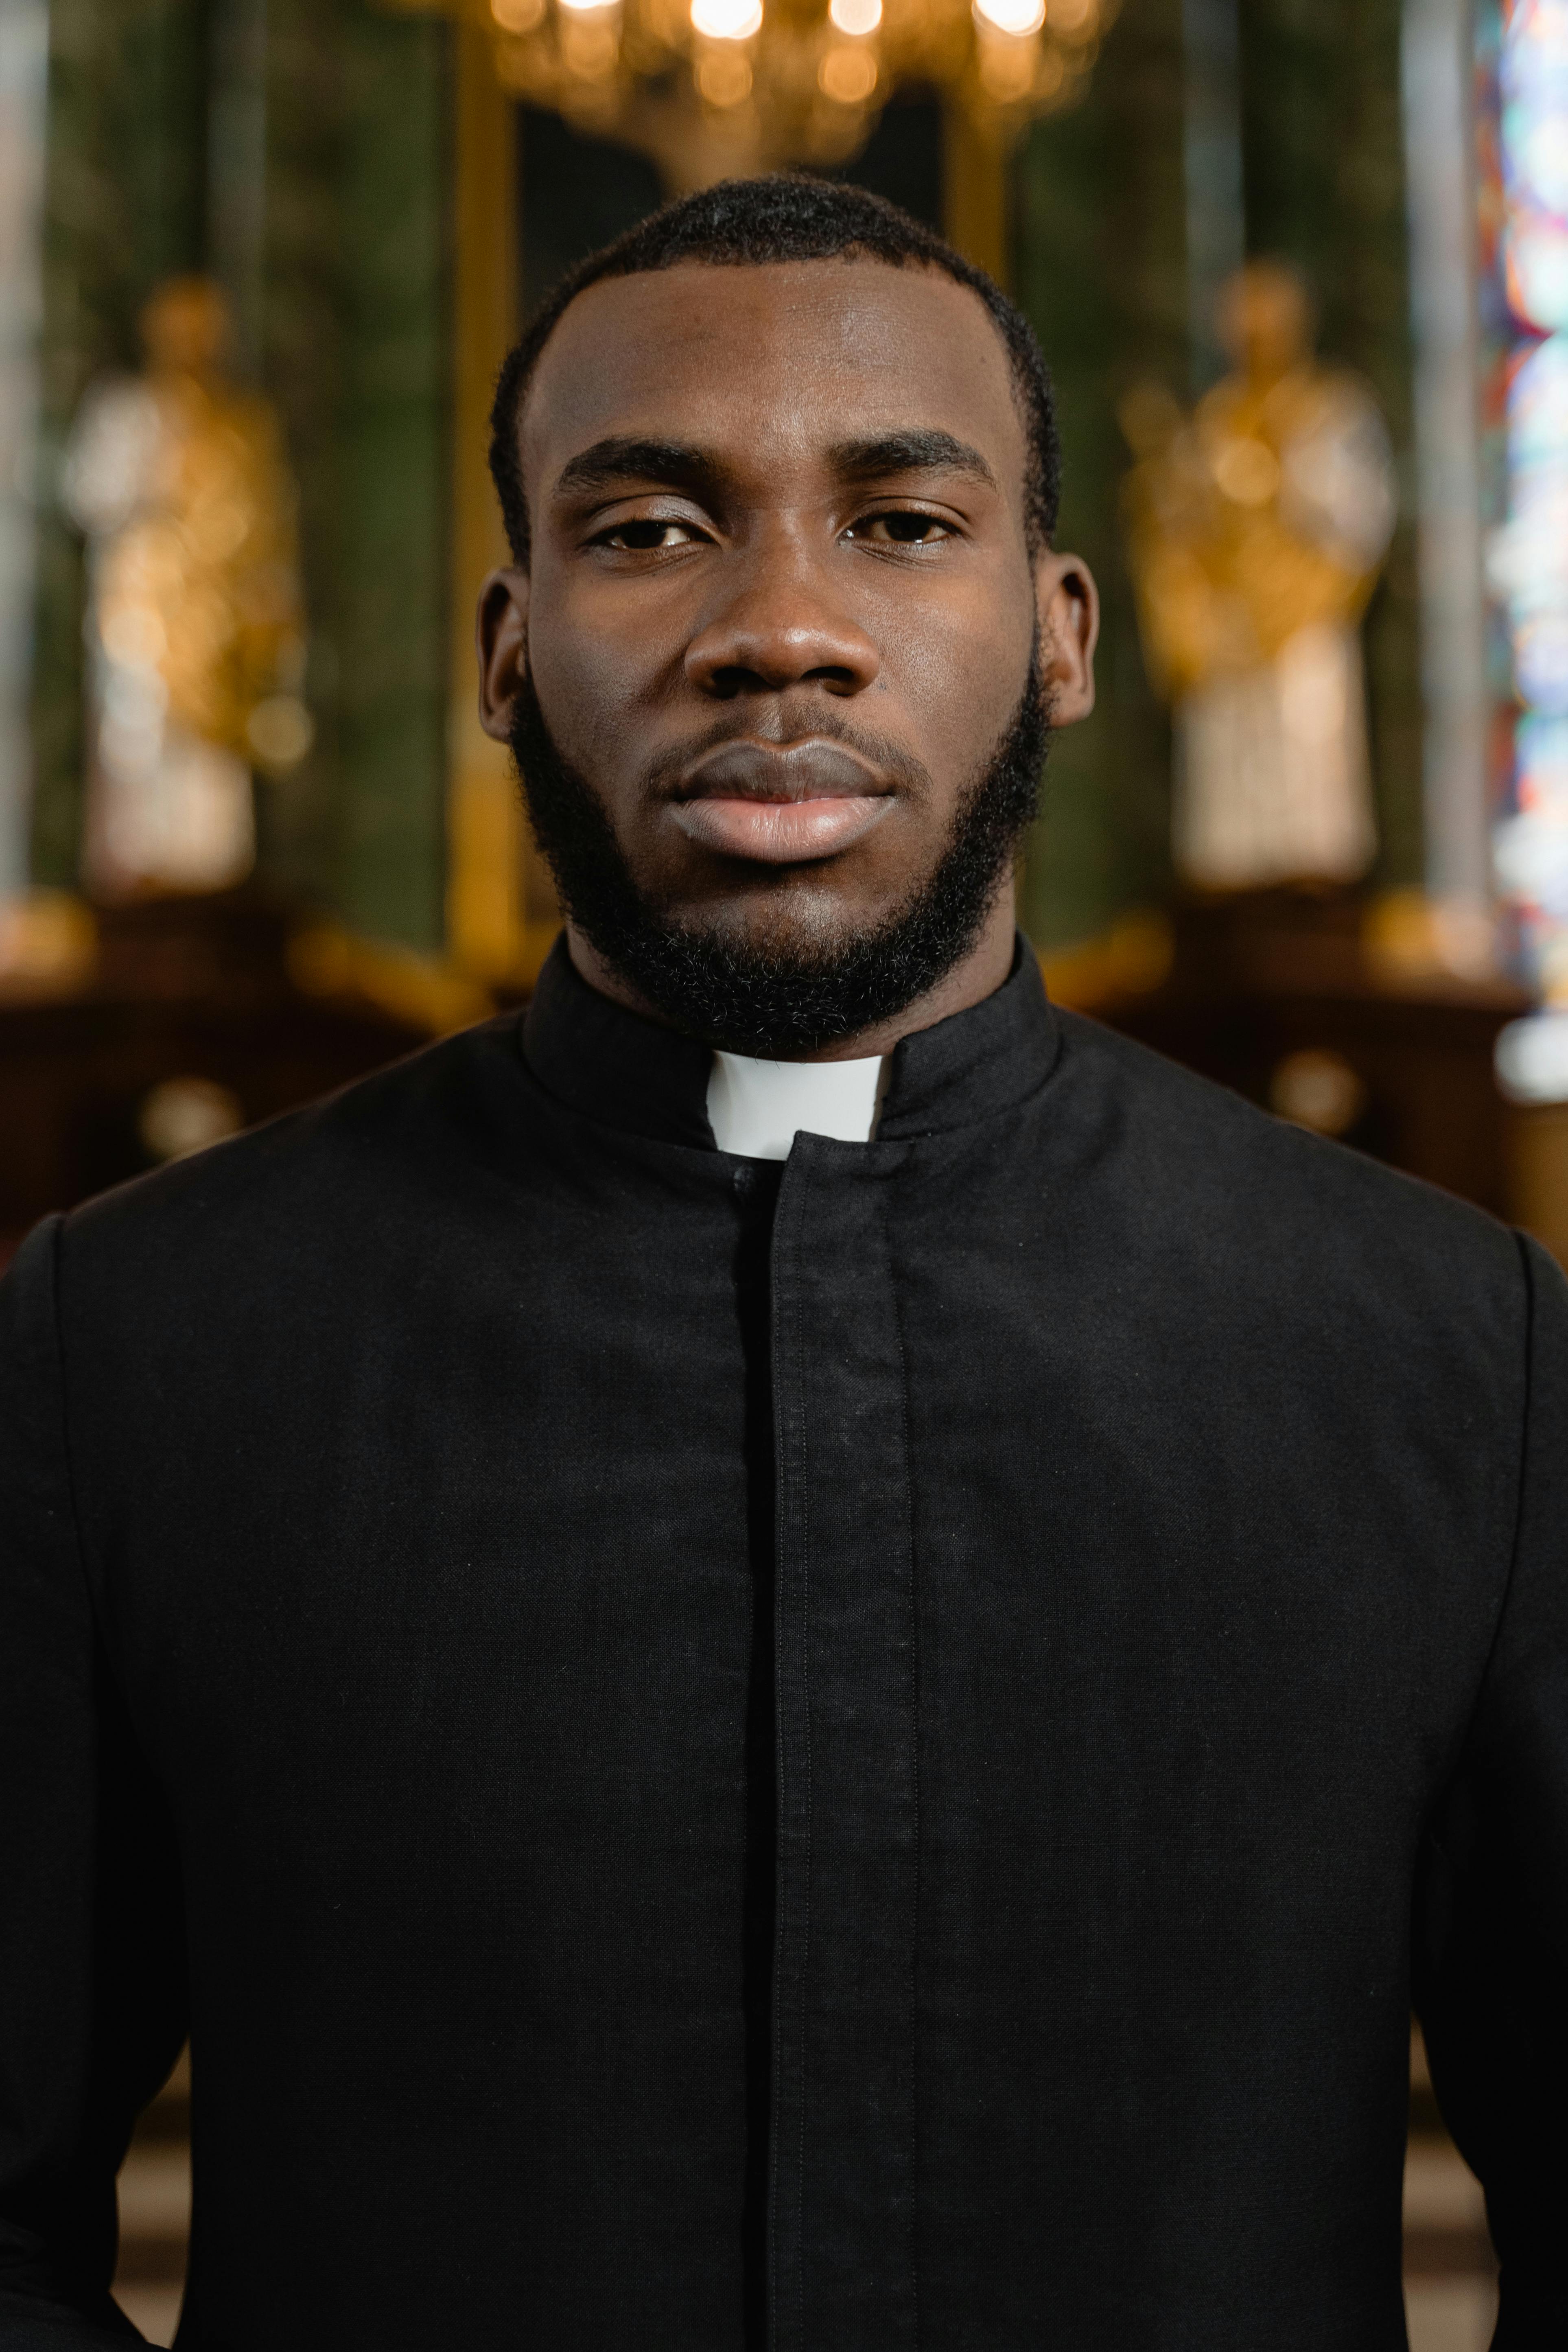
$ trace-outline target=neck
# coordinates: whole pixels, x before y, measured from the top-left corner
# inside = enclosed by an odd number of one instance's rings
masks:
[[[889,1054],[903,1037],[928,1028],[982,1002],[1004,984],[1012,970],[1016,918],[1012,877],[1008,871],[973,948],[931,988],[892,1018],[811,1051],[780,1058],[821,1063],[862,1059]],[[567,922],[568,952],[578,973],[595,992],[660,1026],[677,1026],[611,969],[575,925]]]

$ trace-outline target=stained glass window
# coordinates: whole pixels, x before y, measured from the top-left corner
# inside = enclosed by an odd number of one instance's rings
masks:
[[[1499,1068],[1510,1091],[1526,1099],[1568,1098],[1568,0],[1490,0],[1479,21],[1484,436],[1489,508],[1487,572],[1491,605],[1491,670],[1495,697],[1494,781],[1500,811],[1494,845],[1498,883],[1511,917],[1519,970],[1542,996],[1544,1013],[1504,1034]]]

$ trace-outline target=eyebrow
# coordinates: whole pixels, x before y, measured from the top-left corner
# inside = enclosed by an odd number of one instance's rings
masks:
[[[885,475],[942,471],[966,475],[994,489],[998,487],[993,468],[979,451],[942,430],[919,428],[840,444],[829,452],[829,461],[835,470],[847,478],[862,480]]]
[[[708,489],[726,469],[717,456],[696,446],[657,437],[608,436],[568,459],[555,481],[553,496],[589,494],[636,479],[698,489]],[[998,485],[993,469],[980,451],[944,431],[932,428],[911,429],[837,444],[826,453],[829,466],[841,478],[861,482],[889,475],[941,472],[963,474],[995,490]]]
[[[569,459],[555,480],[553,496],[597,491],[635,478],[685,487],[705,487],[722,470],[714,456],[694,446],[654,437],[610,436],[595,443]]]

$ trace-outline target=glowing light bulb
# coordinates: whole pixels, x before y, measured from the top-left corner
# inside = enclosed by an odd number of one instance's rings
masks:
[[[700,35],[710,39],[744,40],[752,37],[761,27],[763,14],[762,0],[690,0],[690,17],[694,29]]]
[[[882,18],[882,0],[832,0],[828,14],[831,23],[840,32],[852,37],[866,37],[877,29]]]
[[[1037,32],[1046,20],[1045,0],[973,0],[973,11],[977,20],[985,27],[1016,37],[1026,37]]]

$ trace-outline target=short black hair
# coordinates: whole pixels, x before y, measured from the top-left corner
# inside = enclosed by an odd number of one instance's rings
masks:
[[[521,466],[520,423],[528,387],[543,348],[572,300],[602,279],[664,269],[684,263],[749,266],[830,258],[868,258],[897,266],[930,266],[976,293],[992,318],[1006,352],[1026,433],[1026,514],[1032,542],[1049,546],[1055,531],[1059,489],[1059,449],[1051,376],[1026,317],[984,271],[967,261],[932,231],[890,203],[856,186],[799,173],[725,181],[669,204],[575,266],[552,289],[502,365],[492,408],[489,464],[514,561],[526,567],[530,553],[530,522]]]

